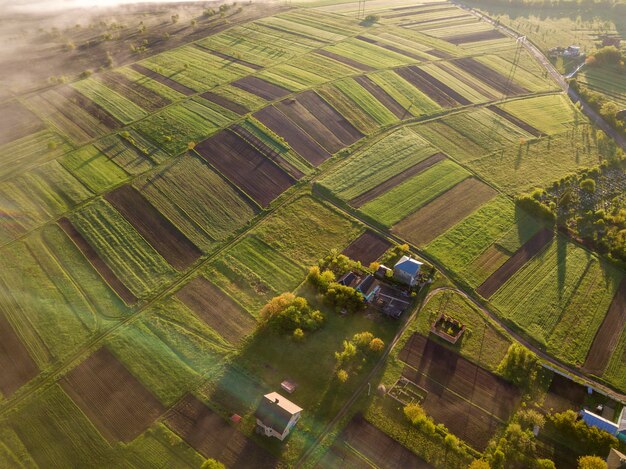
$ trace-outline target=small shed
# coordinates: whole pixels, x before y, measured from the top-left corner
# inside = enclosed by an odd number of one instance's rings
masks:
[[[374,275],[379,278],[384,278],[387,276],[387,272],[391,272],[392,270],[384,265],[381,264],[376,271]]]
[[[401,282],[412,286],[416,284],[419,272],[423,263],[405,255],[394,265],[394,278]]]

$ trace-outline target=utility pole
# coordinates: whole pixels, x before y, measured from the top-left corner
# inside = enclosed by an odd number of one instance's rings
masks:
[[[357,19],[362,19],[364,18],[365,8],[365,0],[359,0],[358,6]]]

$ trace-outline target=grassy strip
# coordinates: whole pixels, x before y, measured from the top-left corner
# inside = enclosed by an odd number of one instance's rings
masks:
[[[376,199],[364,205],[361,209],[363,213],[388,227],[392,226],[428,202],[469,176],[468,172],[450,160],[444,160],[392,189]]]
[[[147,112],[134,103],[110,89],[100,82],[92,78],[88,78],[74,83],[70,85],[79,91],[104,109],[121,122],[125,124],[129,124],[146,116]]]
[[[64,156],[59,160],[61,164],[94,193],[99,194],[114,186],[119,184],[128,178],[128,174],[93,145],[89,145]]]
[[[393,124],[399,120],[396,116],[371,94],[357,83],[354,79],[349,78],[335,83],[333,85],[348,97],[355,105],[359,107],[381,126]]]

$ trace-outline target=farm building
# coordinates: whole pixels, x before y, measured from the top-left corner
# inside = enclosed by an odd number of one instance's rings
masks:
[[[265,394],[255,413],[257,424],[257,431],[264,434],[269,437],[275,437],[283,441],[300,418],[303,409],[276,392]]]
[[[376,271],[374,275],[377,277],[381,278],[385,278],[387,276],[387,272],[392,272],[392,270],[384,265],[381,264]]]
[[[394,269],[394,278],[399,281],[407,284],[411,286],[415,285],[417,282],[418,275],[423,264],[420,262],[407,256],[402,256],[402,258],[395,264]]]
[[[376,295],[380,288],[379,282],[375,279],[373,275],[366,275],[362,280],[356,287],[355,289],[362,294],[366,302],[370,302]]]
[[[611,447],[607,460],[607,469],[618,469],[623,468],[626,464],[626,455]]]
[[[592,426],[598,428],[607,432],[613,435],[617,435],[619,426],[615,423],[605,418],[591,412],[585,409],[581,410],[581,416],[583,420],[588,426]]]
[[[337,280],[337,284],[338,283],[345,286],[351,287],[355,285],[358,281],[358,277],[355,273],[350,271],[345,274]]]

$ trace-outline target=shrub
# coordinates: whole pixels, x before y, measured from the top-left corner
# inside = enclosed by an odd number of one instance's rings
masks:
[[[226,469],[226,466],[220,462],[214,459],[209,458],[211,459],[207,459],[201,466],[201,469]]]
[[[497,370],[503,377],[519,387],[528,388],[535,380],[539,366],[537,357],[534,353],[517,343],[513,343],[509,348],[507,353],[498,367]]]
[[[296,341],[300,341],[303,340],[304,336],[304,331],[300,328],[296,328],[293,333],[293,337]]]
[[[597,456],[583,456],[578,458],[578,469],[607,469],[607,463],[601,458]]]
[[[429,435],[434,435],[436,431],[436,427],[433,421],[426,413],[420,405],[416,403],[412,403],[405,406],[403,410],[406,417],[413,425],[417,427],[425,433]]]
[[[596,184],[595,180],[588,178],[587,179],[583,179],[580,183],[580,188],[586,192],[589,193],[594,193],[596,189]]]
[[[385,346],[384,342],[379,338],[374,338],[369,344],[369,348],[372,352],[377,353],[378,353],[382,352]]]
[[[339,369],[336,374],[337,378],[340,381],[338,382],[344,383],[348,380],[349,376],[347,372],[348,371],[342,370],[344,369]]]
[[[533,409],[526,409],[518,412],[516,418],[518,423],[520,424],[522,428],[527,429],[529,428],[532,429],[536,426],[542,429],[545,424],[545,418],[542,414],[537,411]]]
[[[487,461],[480,459],[475,459],[468,467],[468,469],[491,469],[491,467]]]
[[[305,298],[298,297],[291,293],[285,293],[272,299],[261,309],[260,314],[264,321],[279,330],[286,332],[293,332],[297,329],[313,331],[321,327],[324,321],[324,318],[320,311],[312,309]]]
[[[372,333],[367,331],[363,331],[365,332],[358,333],[354,335],[352,341],[357,347],[362,349],[368,347],[370,343],[374,338]]]

